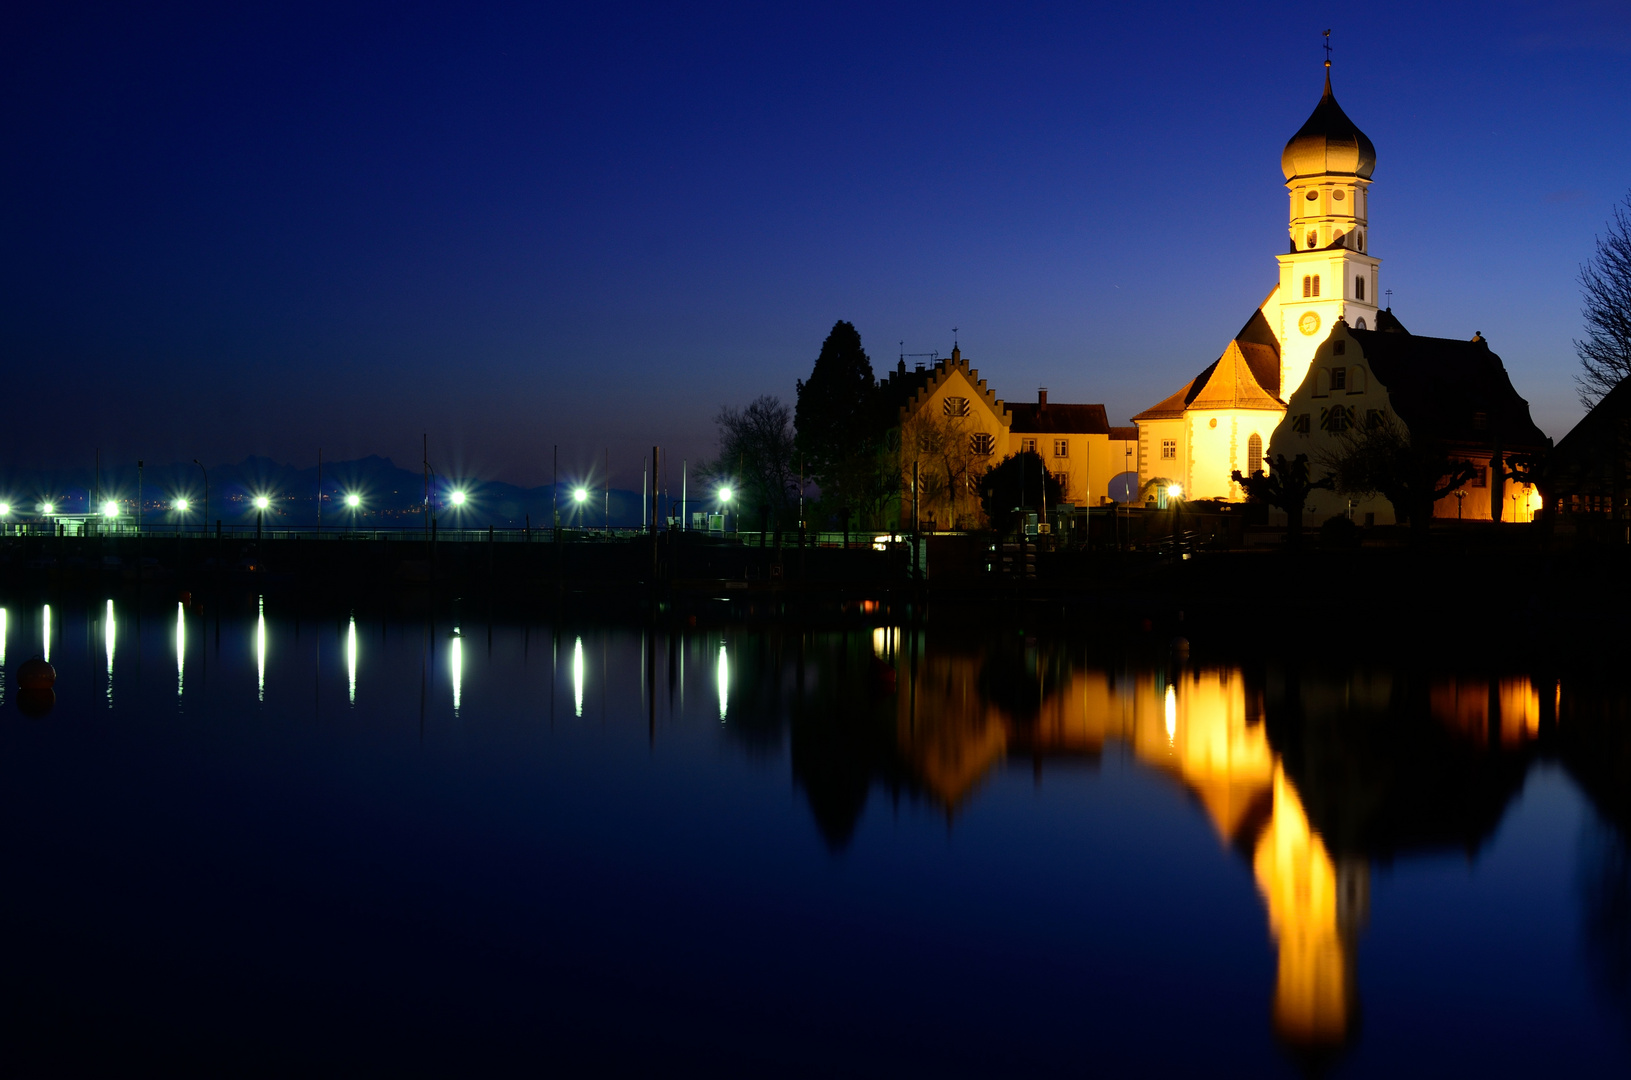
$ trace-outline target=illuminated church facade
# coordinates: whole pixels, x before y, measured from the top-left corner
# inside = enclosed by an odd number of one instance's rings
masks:
[[[1215,362],[1173,394],[1136,416],[1140,489],[1180,484],[1185,498],[1240,501],[1245,495],[1231,475],[1268,471],[1273,455],[1306,453],[1312,462],[1356,427],[1385,416],[1417,437],[1436,441],[1455,458],[1476,463],[1484,480],[1460,498],[1441,500],[1434,516],[1490,517],[1491,504],[1510,495],[1499,469],[1501,454],[1528,453],[1546,443],[1498,358],[1476,334],[1471,342],[1410,335],[1387,308],[1378,307],[1380,261],[1370,250],[1368,204],[1376,157],[1373,144],[1344,113],[1333,95],[1328,60],[1324,91],[1308,121],[1287,142],[1280,160],[1288,194],[1287,248],[1278,255],[1279,280]],[[1308,508],[1317,515],[1342,510],[1346,502],[1325,491]],[[1375,498],[1366,501],[1367,521],[1392,522],[1392,506]],[[1389,373],[1386,384],[1366,360],[1373,352]],[[1523,492],[1524,511],[1533,510],[1533,493]]]

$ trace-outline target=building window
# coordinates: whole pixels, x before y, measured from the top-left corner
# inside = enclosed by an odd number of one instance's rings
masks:
[[[943,399],[943,414],[948,417],[966,417],[969,413],[969,403],[967,398],[953,396],[948,396]]]
[[[1367,429],[1374,430],[1382,427],[1385,422],[1385,411],[1377,409],[1369,409],[1366,413],[1366,425]]]
[[[1365,300],[1365,280],[1363,276],[1355,276],[1355,281],[1356,299],[1361,301]]]
[[[1317,191],[1311,190],[1306,193],[1306,201],[1317,201],[1318,196]]]
[[[1307,435],[1310,430],[1310,414],[1305,413],[1296,415],[1291,418],[1291,431]]]
[[[984,432],[976,432],[970,436],[970,445],[972,453],[978,456],[989,456],[994,450],[994,438],[991,434]]]
[[[1345,355],[1345,340],[1338,340],[1333,343],[1333,351],[1334,355]]]
[[[1313,230],[1308,230],[1306,237],[1306,246],[1311,249],[1316,248],[1318,237],[1317,232]]]
[[[1362,229],[1358,234],[1358,251],[1365,252],[1365,233]]]
[[[1037,449],[1037,440],[1034,438],[1023,438],[1021,441],[1021,451],[1025,453],[1036,453]]]
[[[1302,280],[1302,294],[1304,298],[1310,298],[1312,295],[1312,276],[1305,275]]]
[[[1331,372],[1331,387],[1332,391],[1346,390],[1347,385],[1346,377],[1347,373],[1346,368],[1340,367],[1334,367]]]
[[[1471,481],[1472,487],[1481,489],[1487,487],[1487,469],[1483,467],[1478,467]]]
[[[1367,325],[1366,321],[1362,316],[1357,320],[1356,329],[1363,330],[1367,329]]]
[[[1055,439],[1053,443],[1053,453],[1055,457],[1062,458],[1067,458],[1069,455],[1069,439]]]
[[[1338,405],[1334,405],[1328,408],[1321,408],[1320,413],[1321,420],[1320,425],[1322,430],[1334,433],[1342,433],[1354,426],[1355,412],[1354,408]]]
[[[1320,275],[1313,275],[1312,280],[1312,296],[1316,298],[1320,296]]]
[[[1251,476],[1262,471],[1262,440],[1260,435],[1254,433],[1249,437],[1247,461],[1248,467],[1246,475]]]
[[[1161,445],[1161,459],[1176,459],[1176,440],[1162,440]]]
[[[1343,201],[1345,198],[1345,193],[1339,189],[1332,192],[1332,198],[1336,201]]]

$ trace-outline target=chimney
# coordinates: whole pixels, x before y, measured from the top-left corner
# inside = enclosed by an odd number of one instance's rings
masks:
[[[1047,399],[1048,391],[1046,387],[1041,387],[1038,391],[1038,402],[1039,408],[1047,406]]]

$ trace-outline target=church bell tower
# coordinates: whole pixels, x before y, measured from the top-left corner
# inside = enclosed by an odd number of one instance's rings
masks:
[[[1288,252],[1277,257],[1280,266],[1278,338],[1281,344],[1280,397],[1285,400],[1302,383],[1317,348],[1339,317],[1358,330],[1376,327],[1379,260],[1368,253],[1368,190],[1375,165],[1375,147],[1339,107],[1331,89],[1330,62],[1327,58],[1324,93],[1310,117],[1285,146],[1281,165],[1289,193]]]

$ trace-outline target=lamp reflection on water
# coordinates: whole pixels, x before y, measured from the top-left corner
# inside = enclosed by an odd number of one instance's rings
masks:
[[[346,649],[348,677],[348,703],[354,706],[356,693],[358,648],[356,622],[354,614],[349,620]]]
[[[178,601],[177,606],[177,616],[175,632],[175,640],[177,663],[177,697],[182,697],[183,689],[185,654],[185,609],[184,604]]]
[[[1176,733],[1177,707],[1176,690],[1172,684],[1168,684],[1165,693],[1165,726],[1169,747],[1173,745]]]
[[[450,648],[451,681],[452,689],[454,715],[458,715],[462,701],[462,638],[459,631],[456,627],[453,632]]]
[[[264,595],[258,598],[258,614],[256,632],[257,675],[257,688],[258,700],[264,701],[265,666],[267,646],[266,627],[264,615]]]
[[[6,646],[7,614],[6,609],[0,607],[0,667],[4,667],[6,656]],[[3,686],[0,686],[0,690],[3,690]]]
[[[575,716],[579,717],[583,715],[584,666],[583,645],[581,636],[575,639],[572,664]]]
[[[113,601],[109,599],[106,603],[104,621],[104,639],[106,658],[108,682],[106,692],[107,703],[111,708],[113,701],[113,687],[112,683],[116,638],[116,625]]]
[[[718,659],[717,668],[720,719],[722,723],[726,721],[729,690],[729,667],[725,642],[721,642]]]
[[[51,653],[51,640],[52,636],[51,617],[51,608],[49,604],[45,604],[42,611],[43,633],[43,659],[49,664]]]

